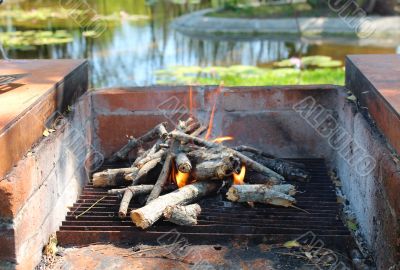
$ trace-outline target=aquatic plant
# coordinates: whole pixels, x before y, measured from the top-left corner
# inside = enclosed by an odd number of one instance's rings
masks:
[[[273,66],[281,68],[285,67],[310,68],[335,68],[340,67],[344,64],[341,61],[335,60],[328,56],[314,55],[316,56],[308,56],[300,58],[293,58],[287,59],[273,63]]]
[[[6,32],[0,33],[0,41],[4,47],[10,47],[16,49],[27,50],[31,50],[36,48],[34,46],[46,45],[63,44],[72,42],[73,38],[71,34],[64,30],[50,31],[24,31]]]
[[[333,84],[344,85],[344,68],[340,67],[334,68],[320,68],[300,70],[293,68],[261,68],[253,66],[237,66],[223,67],[214,66],[204,68],[196,66],[180,66],[170,67],[166,69],[156,71],[156,80],[158,84],[219,84],[222,80],[226,86],[245,86],[295,84]]]

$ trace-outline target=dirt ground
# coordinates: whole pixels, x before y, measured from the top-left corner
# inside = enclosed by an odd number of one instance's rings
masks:
[[[51,258],[44,258],[42,262],[37,268],[37,270],[45,269],[50,270],[60,269],[65,270],[90,270],[94,269],[98,270],[123,269],[175,269],[179,270],[190,269],[202,270],[221,269],[239,270],[278,269],[289,270],[328,269],[332,267],[332,263],[323,263],[314,255],[298,248],[286,248],[281,245],[270,246],[263,244],[257,246],[249,247],[245,244],[234,244],[229,246],[209,245],[196,245],[183,247],[171,246],[149,246],[145,245],[133,246],[125,245],[121,246],[117,246],[110,244],[99,244],[80,247],[59,248],[57,255]],[[345,258],[339,255],[339,259],[347,263]]]

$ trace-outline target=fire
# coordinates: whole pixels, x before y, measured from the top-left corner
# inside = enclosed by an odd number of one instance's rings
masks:
[[[191,84],[189,87],[189,104],[190,112],[190,116],[193,116],[193,92]]]
[[[217,143],[221,143],[225,141],[233,140],[235,138],[231,136],[222,136],[224,137],[219,137],[214,139],[212,142]]]
[[[215,94],[214,95],[214,101],[215,99],[213,106],[210,117],[208,127],[207,132],[205,136],[205,140],[207,140],[210,138],[213,127],[213,124],[216,107],[218,99],[219,96],[223,87],[223,82],[221,82],[221,83],[216,90]]]
[[[175,176],[175,180],[178,187],[179,188],[180,188],[186,185],[189,179],[189,173],[183,173],[178,170],[177,171],[177,172]]]
[[[235,185],[240,185],[244,184],[244,180],[246,171],[246,167],[243,165],[242,164],[241,170],[239,174],[233,173],[233,181]]]
[[[170,176],[173,182],[174,182],[177,184],[178,188],[180,188],[188,184],[188,182],[190,174],[188,173],[183,173],[176,169],[174,162],[172,162],[171,166],[171,172]]]

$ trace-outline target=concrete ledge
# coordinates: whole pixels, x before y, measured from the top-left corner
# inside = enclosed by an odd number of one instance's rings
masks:
[[[400,130],[400,55],[353,55],[346,58],[346,85],[355,95],[364,111],[364,115],[370,116],[380,130],[385,136],[388,141],[396,150],[399,155],[400,151],[400,142],[399,138]]]
[[[14,83],[0,87],[0,155],[2,158],[0,165],[0,179],[22,158],[36,141],[41,138],[47,118],[56,111],[64,111],[68,105],[73,103],[76,98],[86,91],[88,86],[88,66],[86,60],[14,60],[10,61],[0,60],[0,74],[13,74],[26,73],[29,75]]]
[[[382,43],[382,37],[388,37],[383,43],[397,44],[400,40],[400,16],[386,17],[368,17],[367,23],[363,24],[359,27],[353,27],[359,19],[358,17],[344,19],[337,17],[284,18],[280,19],[256,19],[234,18],[225,18],[211,17],[205,16],[213,9],[206,9],[184,15],[174,20],[172,24],[174,28],[183,33],[188,35],[201,37],[208,36],[216,36],[246,38],[254,36],[262,36],[278,38],[280,37],[288,39],[284,36],[313,37],[320,35],[332,35],[352,37],[358,38],[356,32],[360,32],[360,37],[370,32],[370,28],[375,30],[368,36],[368,42],[376,41]]]

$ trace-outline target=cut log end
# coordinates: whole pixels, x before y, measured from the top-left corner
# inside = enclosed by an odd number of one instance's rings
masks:
[[[152,225],[152,224],[147,221],[144,214],[140,211],[138,210],[136,210],[131,212],[130,216],[134,224],[138,227],[142,229],[145,229]]]

